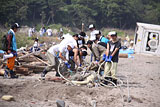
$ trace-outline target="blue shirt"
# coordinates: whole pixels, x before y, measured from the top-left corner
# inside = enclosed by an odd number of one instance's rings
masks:
[[[102,36],[101,36],[99,41],[102,42],[106,43],[107,44],[109,40],[106,38]]]
[[[12,49],[13,51],[17,51],[17,47],[15,34],[13,30],[11,28],[8,32],[8,34],[12,34]]]

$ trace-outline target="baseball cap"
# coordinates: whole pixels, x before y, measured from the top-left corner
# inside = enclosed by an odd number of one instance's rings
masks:
[[[21,28],[20,27],[18,23],[16,23],[13,25],[17,28]]]
[[[14,23],[16,24],[13,24],[11,28],[13,29],[16,28],[20,28],[20,27],[18,23]]]
[[[117,36],[117,32],[116,31],[112,31],[108,33],[108,35],[113,36]]]
[[[96,27],[92,24],[90,26],[89,24],[89,29],[94,28]]]

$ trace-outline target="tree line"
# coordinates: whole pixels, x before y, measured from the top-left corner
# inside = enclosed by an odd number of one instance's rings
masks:
[[[4,26],[9,26],[9,24],[16,22],[20,23],[22,25],[27,25],[32,26],[37,24],[41,24],[45,25],[54,24],[60,23],[65,26],[76,27],[80,28],[82,21],[86,25],[88,25],[92,23],[96,25],[99,28],[106,27],[110,27],[123,29],[127,29],[134,28],[137,21],[155,24],[160,24],[160,1],[158,0],[0,0],[0,24]]]

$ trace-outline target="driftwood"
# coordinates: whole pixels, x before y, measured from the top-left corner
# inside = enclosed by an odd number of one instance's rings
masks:
[[[122,58],[128,58],[128,54],[119,54],[119,57]]]
[[[43,63],[47,65],[51,65],[41,59],[37,57],[36,58],[36,59]]]
[[[44,80],[57,82],[62,82],[64,79],[60,77],[48,77]]]
[[[28,75],[32,72],[28,70],[30,69],[23,67],[15,67],[15,73],[18,74]]]
[[[43,69],[47,66],[40,66],[30,65],[24,64],[26,65],[21,65],[21,67],[26,67],[30,69]]]
[[[26,57],[36,54],[34,55],[39,55],[40,53],[41,52],[44,50],[40,50],[40,51],[36,51],[36,52],[29,53],[25,55],[18,57],[18,59],[26,58]]]
[[[38,66],[44,66],[45,64],[41,62],[37,61],[39,62],[34,62],[28,63],[29,65]]]

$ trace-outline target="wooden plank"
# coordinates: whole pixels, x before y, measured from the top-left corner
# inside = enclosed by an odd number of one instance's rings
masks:
[[[119,58],[128,58],[128,54],[119,54]]]

